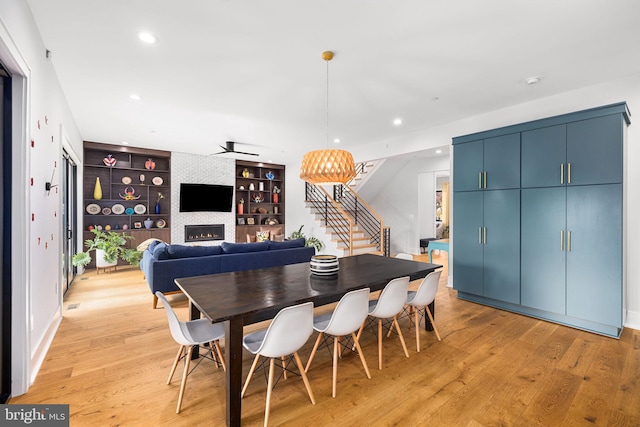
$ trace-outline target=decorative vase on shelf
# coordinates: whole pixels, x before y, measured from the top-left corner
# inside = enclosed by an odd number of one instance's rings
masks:
[[[250,183],[249,188],[250,191],[254,191],[255,189],[255,187],[253,183]]]
[[[93,195],[95,200],[101,200],[102,198],[102,190],[99,177],[96,177],[96,183],[95,183]]]
[[[152,228],[153,224],[153,222],[149,217],[148,219],[144,221],[145,228],[148,229]]]
[[[277,193],[273,193],[272,198],[272,202],[274,203],[278,203],[279,199],[279,194]]]
[[[264,191],[264,184],[263,182],[259,182],[259,191]]]
[[[237,214],[239,215],[243,215],[243,210],[244,204],[238,204],[237,207]]]
[[[158,202],[160,201],[156,202],[155,207],[155,214],[160,214],[161,212],[160,202]]]
[[[247,168],[245,168],[242,172],[242,177],[247,178],[249,177],[249,172]]]

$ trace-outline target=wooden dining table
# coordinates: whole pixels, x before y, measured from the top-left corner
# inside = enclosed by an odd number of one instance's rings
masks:
[[[340,267],[337,275],[330,277],[320,277],[310,274],[310,263],[301,263],[262,269],[233,272],[174,279],[177,285],[190,300],[190,319],[196,319],[203,316],[214,323],[225,322],[226,391],[226,418],[228,426],[241,426],[241,398],[243,349],[242,342],[244,326],[273,318],[282,308],[311,301],[316,307],[339,301],[342,296],[352,290],[369,287],[372,292],[380,290],[392,279],[407,276],[412,280],[421,279],[442,265],[426,263],[368,254],[339,258]]]

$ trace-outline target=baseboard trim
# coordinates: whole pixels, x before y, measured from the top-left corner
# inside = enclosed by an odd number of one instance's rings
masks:
[[[640,312],[638,312],[629,310],[628,309],[626,318],[624,323],[624,327],[633,329],[640,330]]]

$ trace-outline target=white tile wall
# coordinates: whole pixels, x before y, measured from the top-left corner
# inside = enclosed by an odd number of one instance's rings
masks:
[[[235,242],[235,212],[179,212],[180,188],[180,183],[214,184],[235,186],[235,159],[226,158],[219,156],[205,156],[176,152],[172,152],[171,167],[171,243],[185,244],[184,225],[215,224],[225,224],[225,241]],[[223,241],[196,242],[199,245],[218,245]]]

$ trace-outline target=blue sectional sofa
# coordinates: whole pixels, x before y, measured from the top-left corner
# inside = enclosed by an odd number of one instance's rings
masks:
[[[305,238],[281,242],[235,243],[224,242],[219,246],[192,246],[172,244],[168,245],[162,242],[152,242],[144,252],[140,265],[153,296],[153,308],[157,307],[157,298],[154,292],[170,293],[181,292],[173,280],[177,278],[245,270],[257,269],[304,262],[308,262],[315,253],[314,247],[305,247]]]

